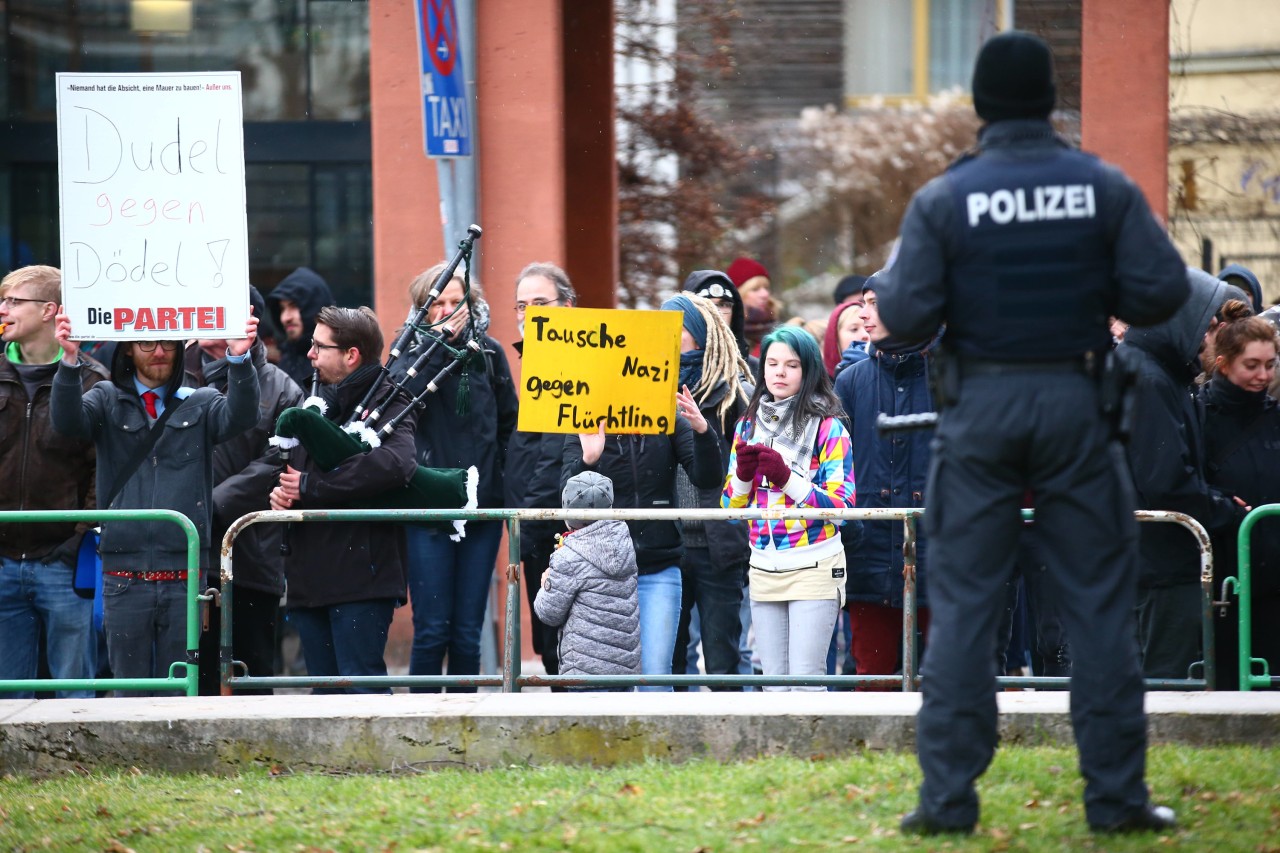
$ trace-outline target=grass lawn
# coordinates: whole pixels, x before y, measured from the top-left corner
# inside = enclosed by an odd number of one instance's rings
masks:
[[[1082,786],[1072,750],[1052,748],[1004,748],[979,785],[985,808],[978,834],[968,839],[901,837],[896,829],[900,815],[911,808],[920,774],[913,755],[883,752],[829,759],[773,758],[730,764],[703,761],[677,765],[653,763],[603,770],[575,767],[519,767],[487,772],[447,769],[355,776],[295,775],[283,767],[233,777],[155,775],[141,770],[31,780],[11,777],[0,778],[0,850],[62,849],[119,851],[232,850],[503,850],[694,851],[858,848],[877,850],[1095,850],[1280,851],[1280,749],[1161,747],[1151,749],[1148,775],[1155,799],[1177,809],[1182,827],[1170,836],[1093,837],[1086,829],[1080,803]]]

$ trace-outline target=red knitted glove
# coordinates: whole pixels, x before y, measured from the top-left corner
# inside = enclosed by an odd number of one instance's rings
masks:
[[[758,452],[757,469],[775,488],[781,489],[785,486],[791,475],[791,470],[780,454],[774,448],[761,446]]]
[[[754,481],[757,471],[758,458],[761,446],[755,444],[739,443],[736,452],[736,475],[738,479],[749,483]]]

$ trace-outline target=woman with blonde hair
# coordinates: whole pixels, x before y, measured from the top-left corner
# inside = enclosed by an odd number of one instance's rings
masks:
[[[488,335],[489,309],[475,280],[467,288],[461,274],[455,274],[429,309],[426,326],[416,331],[409,351],[399,359],[400,366],[410,366],[437,337],[443,341],[408,386],[416,394],[473,339],[480,344],[483,352],[464,357],[463,364],[441,381],[436,392],[427,396],[417,416],[416,445],[418,464],[433,467],[478,469],[477,498],[479,507],[501,508],[504,503],[503,472],[506,449],[517,420],[517,398],[508,363],[499,343]],[[502,521],[467,521],[464,536],[434,527],[407,525],[409,583],[414,629],[410,675],[441,675],[447,657],[449,675],[479,675],[483,619],[502,531]],[[416,277],[409,288],[414,304],[410,316],[423,304],[445,265],[439,264]],[[451,687],[450,692],[475,692],[475,688]]]

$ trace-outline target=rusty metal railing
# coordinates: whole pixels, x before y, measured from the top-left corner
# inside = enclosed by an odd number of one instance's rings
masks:
[[[445,686],[499,687],[505,692],[518,692],[522,687],[545,686],[807,686],[850,687],[862,684],[893,684],[908,692],[919,689],[915,547],[917,522],[925,509],[744,509],[594,510],[530,509],[448,510],[295,510],[254,512],[237,519],[228,530],[221,545],[222,614],[219,665],[223,693],[244,689],[284,687],[344,687]],[[520,648],[520,577],[519,520],[698,520],[802,519],[900,521],[904,524],[904,568],[903,673],[889,675],[820,675],[808,676],[720,675],[562,676],[522,674]],[[508,562],[504,572],[507,588],[501,675],[427,676],[400,675],[335,677],[254,675],[244,672],[244,664],[232,658],[232,611],[234,594],[232,554],[235,537],[255,523],[362,522],[376,521],[410,523],[454,520],[504,520],[508,529]],[[1135,514],[1141,522],[1177,523],[1194,535],[1200,550],[1204,660],[1192,666],[1203,667],[1203,678],[1169,679],[1147,679],[1149,689],[1211,689],[1214,684],[1212,598],[1212,550],[1206,530],[1188,515],[1173,512],[1141,511]],[[1069,685],[1069,677],[999,676],[1000,686],[1063,689]],[[1025,510],[1024,519],[1032,520],[1033,511]]]

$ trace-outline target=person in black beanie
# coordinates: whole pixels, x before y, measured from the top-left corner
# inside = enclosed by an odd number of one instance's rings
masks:
[[[904,217],[899,247],[877,291],[879,318],[892,339],[882,350],[930,339],[945,324],[942,350],[951,380],[940,383],[924,524],[930,540],[930,636],[922,666],[923,700],[917,723],[917,752],[923,775],[917,808],[901,820],[905,833],[972,832],[980,814],[974,783],[990,763],[998,741],[996,661],[997,628],[1023,527],[1020,512],[1029,491],[1035,508],[1037,535],[1045,542],[1048,584],[1062,604],[1063,620],[1072,644],[1071,713],[1079,750],[1087,821],[1095,832],[1164,831],[1176,825],[1173,811],[1151,803],[1145,781],[1146,725],[1135,616],[1137,581],[1135,505],[1115,424],[1102,410],[1100,370],[1111,349],[1108,315],[1142,327],[1169,319],[1186,300],[1189,288],[1182,260],[1136,186],[1118,169],[1068,146],[1048,122],[1056,96],[1050,49],[1038,36],[1010,31],[990,39],[979,52],[973,77],[973,106],[985,123],[977,148],[915,194]]]

